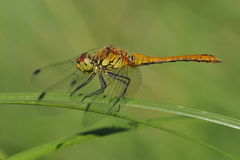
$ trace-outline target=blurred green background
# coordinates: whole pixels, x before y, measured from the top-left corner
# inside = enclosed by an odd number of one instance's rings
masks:
[[[173,0],[151,0],[147,1],[129,0],[105,0],[99,1],[93,0],[0,0],[0,92],[27,92],[36,91],[30,82],[30,78],[32,71],[41,66],[64,60],[90,49],[110,44],[125,48],[131,51],[143,53],[152,56],[169,56],[202,53],[214,54],[224,62],[219,64],[185,63],[174,63],[154,65],[142,67],[142,85],[136,97],[145,99],[172,103],[226,115],[240,119],[240,93],[240,77],[239,73],[240,67],[240,1],[236,0],[187,0],[183,1]],[[106,160],[115,159],[173,159],[180,160],[224,159],[216,153],[206,148],[160,131],[149,128],[129,132],[107,137],[78,145],[50,155],[40,160],[65,159],[102,159]],[[81,125],[81,119],[82,113],[77,110],[54,116],[43,116],[37,113],[33,106],[0,105],[0,148],[5,154],[10,155],[23,150],[55,139],[69,136],[84,129]],[[240,135],[239,131],[225,127],[197,120],[185,120],[165,123],[165,126],[187,134],[191,136],[202,140],[221,149],[240,157]],[[146,116],[151,117],[154,113],[139,113],[139,116]],[[164,112],[158,115],[166,115]]]

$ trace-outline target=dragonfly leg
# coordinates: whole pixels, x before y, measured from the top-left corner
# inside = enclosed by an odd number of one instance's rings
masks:
[[[93,73],[87,80],[77,87],[70,93],[70,97],[74,95],[77,91],[89,83],[96,75],[96,73]]]
[[[115,105],[120,101],[123,96],[124,98],[124,94],[125,95],[131,80],[129,77],[124,76],[110,72],[107,72],[109,76],[117,80],[125,85],[125,87],[121,94],[117,99],[109,110],[108,112],[110,112]],[[117,111],[118,113],[120,109],[120,106],[117,107],[119,107]]]
[[[107,86],[105,81],[102,75],[103,74],[99,74],[99,79],[101,86],[101,88],[85,96],[81,101],[82,102],[87,98],[89,97],[103,93],[105,89]]]

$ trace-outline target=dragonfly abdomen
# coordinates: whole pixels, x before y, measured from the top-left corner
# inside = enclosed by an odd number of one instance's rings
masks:
[[[181,56],[163,57],[152,57],[146,56],[142,54],[133,54],[132,57],[133,64],[134,66],[145,65],[160,63],[174,62],[181,61],[186,61],[184,62],[192,61],[199,62],[216,63],[220,63],[221,61],[219,59],[212,55],[206,54],[187,55]]]

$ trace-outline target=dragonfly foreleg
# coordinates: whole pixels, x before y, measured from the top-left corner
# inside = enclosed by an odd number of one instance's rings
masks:
[[[101,86],[101,88],[85,96],[81,101],[82,102],[87,98],[89,97],[103,93],[105,89],[107,86],[105,81],[101,73],[99,75],[99,79]]]
[[[108,112],[110,112],[115,105],[121,100],[121,98],[125,96],[126,92],[131,81],[132,80],[128,77],[117,74],[111,72],[107,72],[109,76],[117,80],[125,85],[125,87],[122,92],[121,94],[117,99],[109,110]],[[120,106],[117,111],[118,113],[120,109]]]
[[[74,93],[75,93],[80,89],[86,85],[95,77],[96,73],[93,73],[87,80],[77,87],[70,93],[70,97],[74,95]]]

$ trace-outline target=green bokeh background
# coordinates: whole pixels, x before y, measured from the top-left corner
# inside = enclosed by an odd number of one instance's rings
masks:
[[[219,64],[183,63],[174,63],[154,65],[142,67],[142,85],[136,97],[145,99],[172,103],[226,115],[240,119],[240,93],[240,65],[239,61],[240,55],[240,0],[187,0],[183,1],[173,0],[151,0],[147,1],[131,0],[105,0],[99,1],[93,0],[0,0],[0,92],[27,92],[36,91],[30,82],[30,76],[32,71],[41,66],[64,60],[90,49],[110,44],[118,45],[131,51],[140,52],[150,56],[169,56],[202,53],[214,54],[224,62]],[[115,159],[173,159],[180,160],[224,159],[216,153],[206,148],[161,131],[149,128],[129,132],[107,137],[82,144],[53,154],[43,158],[41,160],[64,159],[102,159],[106,160]],[[8,155],[42,144],[55,139],[69,136],[83,130],[81,123],[82,112],[78,111],[72,111],[54,116],[43,116],[35,111],[35,107],[26,106],[0,105],[0,150]],[[168,127],[202,140],[234,155],[240,157],[240,135],[239,131],[225,127],[197,120],[183,120],[163,124]],[[144,113],[138,112],[139,116],[153,117],[156,113]],[[158,115],[166,116],[164,112]]]

